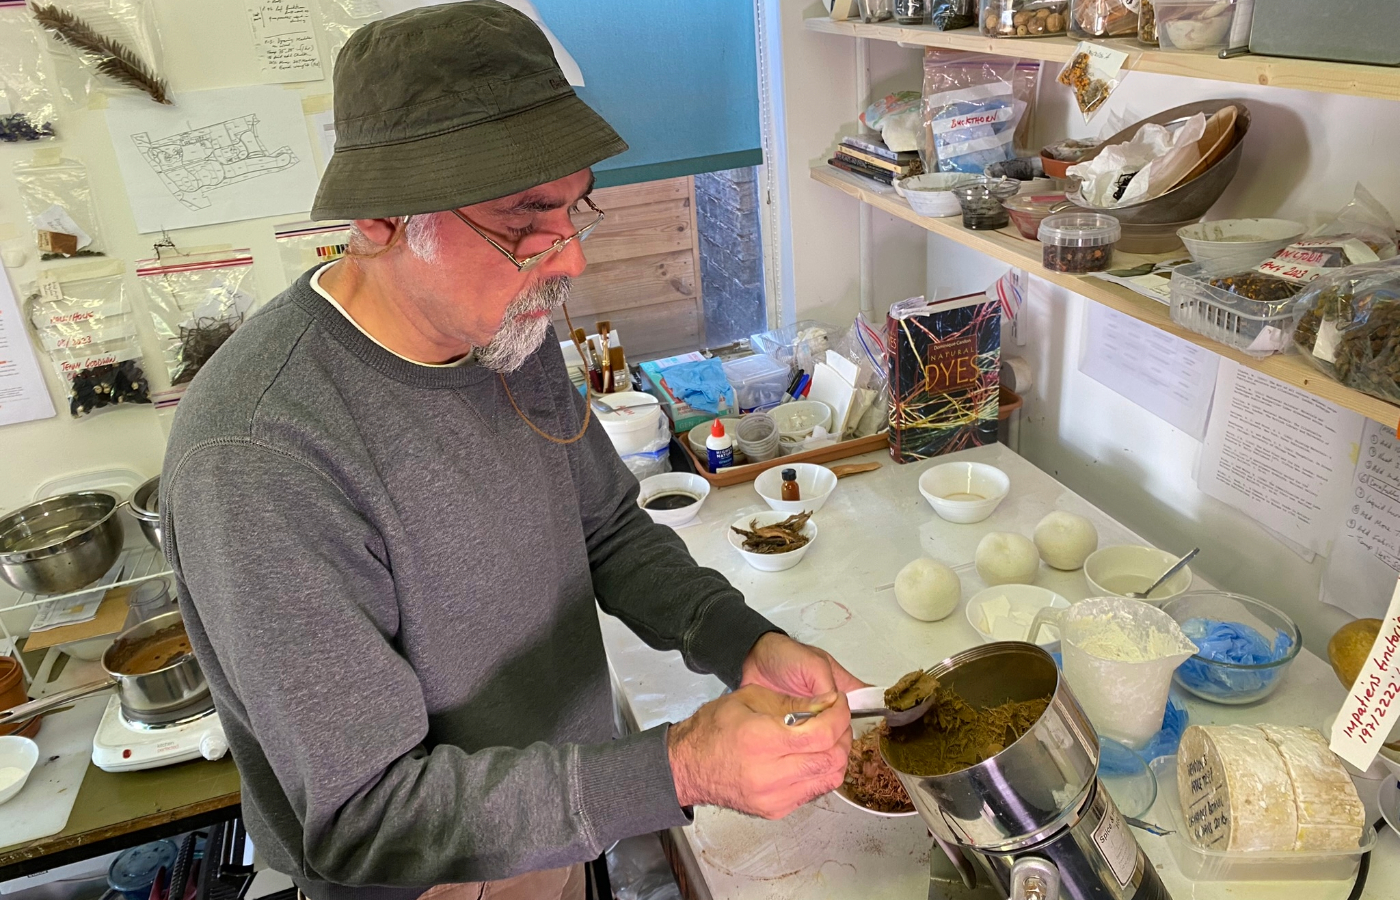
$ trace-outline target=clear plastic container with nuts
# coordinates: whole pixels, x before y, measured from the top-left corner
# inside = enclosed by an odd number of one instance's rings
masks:
[[[981,0],[980,12],[981,32],[988,37],[1042,37],[1065,34],[1067,29],[1069,0]]]

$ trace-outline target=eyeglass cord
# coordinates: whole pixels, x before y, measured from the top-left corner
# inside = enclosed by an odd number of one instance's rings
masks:
[[[561,445],[570,445],[581,439],[586,432],[591,421],[591,387],[585,374],[584,385],[585,414],[582,426],[574,436],[566,439],[549,434],[535,425],[521,409],[513,396],[503,373],[497,373],[508,399],[518,416],[538,435],[553,443]],[[585,358],[582,349],[574,335],[574,330],[566,303],[562,307],[571,338],[581,359]]]

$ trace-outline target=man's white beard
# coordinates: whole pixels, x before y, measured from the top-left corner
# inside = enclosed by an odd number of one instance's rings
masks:
[[[549,315],[520,318],[524,314],[539,312],[551,313],[568,299],[571,280],[567,277],[557,277],[543,281],[520,295],[507,307],[501,329],[487,344],[479,349],[478,363],[495,372],[508,373],[516,371],[542,344],[551,323]]]

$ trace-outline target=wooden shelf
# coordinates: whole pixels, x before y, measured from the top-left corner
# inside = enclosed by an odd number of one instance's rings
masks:
[[[1257,359],[1191,331],[1170,320],[1168,306],[1123,287],[1098,278],[1048,271],[1042,265],[1041,244],[1021,238],[1013,229],[997,231],[976,231],[963,228],[960,217],[934,218],[917,215],[904,200],[892,192],[883,193],[870,189],[866,180],[822,164],[811,168],[811,177],[877,209],[997,259],[1162,330],[1340,406],[1395,429],[1400,421],[1400,407],[1347,388],[1323,375],[1294,353]],[[1131,267],[1147,261],[1167,258],[1118,253],[1114,257],[1114,267]]]
[[[1247,55],[1227,60],[1208,53],[1169,52],[1148,48],[1132,39],[1109,39],[1095,42],[1129,53],[1124,69],[1235,83],[1265,85],[1323,93],[1400,100],[1400,67],[1393,67]],[[1063,63],[1068,61],[1079,40],[1068,37],[1023,39],[987,38],[974,28],[943,32],[928,26],[905,26],[890,22],[866,24],[855,21],[835,22],[823,16],[804,19],[805,27],[810,31],[885,41]]]

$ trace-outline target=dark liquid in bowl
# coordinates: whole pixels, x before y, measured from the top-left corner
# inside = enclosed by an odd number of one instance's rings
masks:
[[[643,508],[653,510],[673,510],[682,508],[692,505],[697,502],[697,497],[688,493],[678,492],[669,492],[656,495],[643,502]]]

